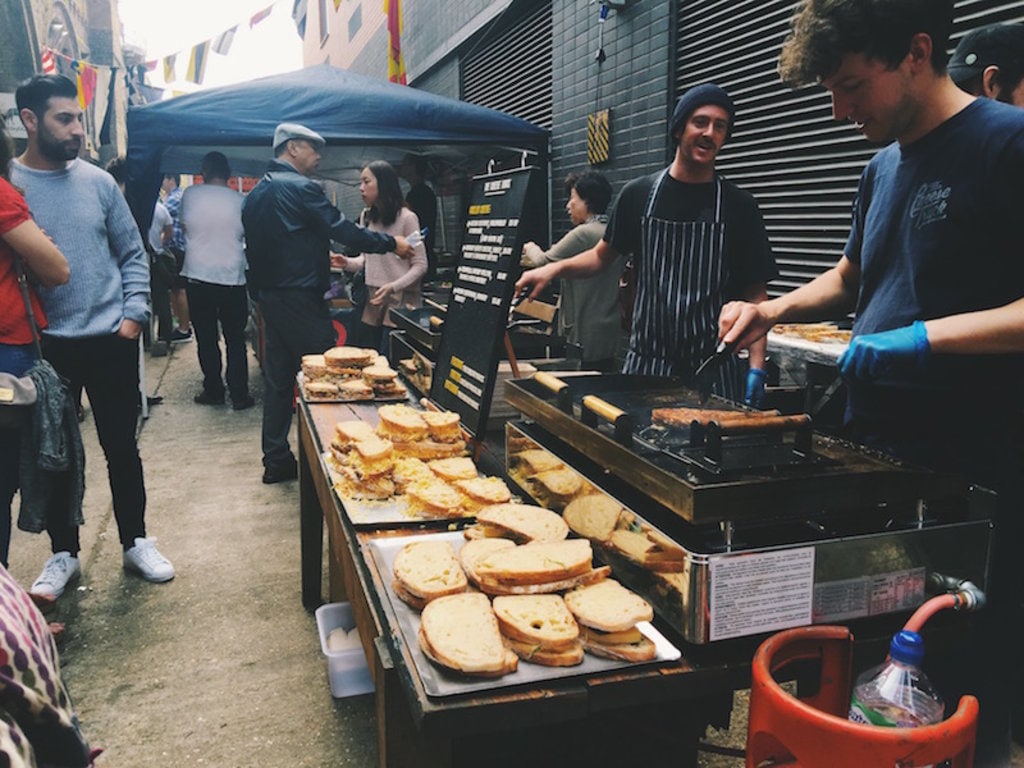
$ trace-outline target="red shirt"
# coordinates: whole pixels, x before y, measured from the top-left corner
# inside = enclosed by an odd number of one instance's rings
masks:
[[[0,312],[0,343],[15,345],[33,343],[32,334],[18,282],[14,262],[14,252],[4,240],[0,239]],[[8,182],[0,176],[0,237],[32,218],[23,196]],[[39,298],[30,285],[29,292],[37,324],[42,328],[46,328],[46,319]]]

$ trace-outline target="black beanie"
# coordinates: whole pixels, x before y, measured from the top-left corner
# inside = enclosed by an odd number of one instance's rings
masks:
[[[670,135],[675,135],[682,127],[692,112],[701,106],[710,105],[716,105],[725,109],[729,117],[729,125],[726,138],[730,137],[735,121],[735,107],[733,101],[726,91],[719,86],[712,83],[706,83],[690,88],[681,96],[675,108],[669,125]]]

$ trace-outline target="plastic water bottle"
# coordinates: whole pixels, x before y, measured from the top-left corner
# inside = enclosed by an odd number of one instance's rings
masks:
[[[916,631],[902,630],[893,637],[890,646],[890,659],[859,676],[854,687],[849,716],[850,720],[859,723],[887,727],[916,727],[940,722],[944,716],[944,703],[921,669],[924,650],[922,638]]]

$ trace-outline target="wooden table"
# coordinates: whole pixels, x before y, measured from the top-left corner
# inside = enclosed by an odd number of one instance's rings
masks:
[[[349,522],[325,472],[320,457],[337,421],[356,418],[376,422],[375,407],[355,404],[310,404],[300,401],[298,405],[302,596],[304,605],[311,610],[321,605],[323,531],[326,520],[329,546],[328,600],[351,602],[375,685],[380,765],[389,768],[449,766],[574,766],[627,768],[649,760],[672,767],[695,765],[697,740],[703,736],[708,694],[728,694],[749,684],[749,662],[757,642],[749,640],[714,648],[685,646],[665,628],[658,626],[684,653],[682,660],[586,677],[572,677],[544,683],[543,687],[513,688],[442,698],[428,697],[402,637],[382,579],[365,547],[370,537],[416,533],[416,527],[387,531],[359,531]]]

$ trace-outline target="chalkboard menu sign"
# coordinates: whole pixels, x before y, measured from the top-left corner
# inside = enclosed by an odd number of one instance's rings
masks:
[[[430,399],[442,408],[459,413],[464,427],[475,436],[484,431],[497,376],[497,372],[515,281],[520,273],[519,260],[523,242],[535,238],[547,203],[539,168],[525,167],[474,178],[461,255],[458,259],[431,385]]]

